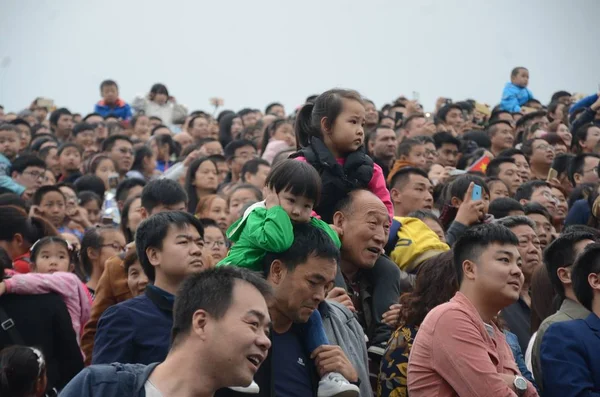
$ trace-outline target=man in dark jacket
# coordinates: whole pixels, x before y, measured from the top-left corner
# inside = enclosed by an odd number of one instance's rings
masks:
[[[44,355],[47,365],[48,392],[54,388],[60,389],[72,379],[83,367],[83,360],[67,308],[61,298],[54,294],[30,295],[20,295],[11,294],[0,296],[0,310],[4,311],[7,318],[0,312],[0,350],[8,346],[17,344],[38,347]]]
[[[219,267],[188,277],[182,284],[174,310],[171,348],[164,362],[149,365],[129,364],[92,365],[84,370],[71,381],[61,393],[61,397],[117,397],[130,396],[134,397],[177,396],[212,396],[218,388],[249,385],[265,359],[271,343],[268,337],[270,322],[269,313],[265,299],[271,295],[271,289],[261,277],[247,270],[234,267]]]
[[[184,212],[176,211],[155,214],[141,223],[136,232],[136,249],[145,273],[153,284],[147,286],[145,294],[110,307],[100,318],[95,338],[92,364],[107,364],[115,362],[148,364],[164,360],[169,350],[169,337],[173,321],[173,305],[178,287],[186,276],[206,269],[203,259],[203,228],[199,220],[192,215]]]

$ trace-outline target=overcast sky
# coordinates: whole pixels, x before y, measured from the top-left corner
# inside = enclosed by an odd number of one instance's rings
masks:
[[[588,93],[597,92],[600,81],[600,0],[507,0],[501,1],[365,0],[240,0],[236,1],[172,0],[0,0],[0,104],[12,111],[24,109],[36,96],[47,96],[76,112],[88,113],[99,98],[98,84],[105,78],[115,79],[120,85],[122,97],[129,102],[136,94],[146,93],[154,82],[163,82],[180,102],[194,109],[210,109],[207,98],[219,96],[225,99],[225,107],[237,110],[245,106],[262,108],[271,101],[282,101],[289,110],[302,103],[306,96],[337,86],[353,88],[375,101],[378,106],[402,94],[410,97],[415,90],[427,109],[432,108],[436,97],[472,98],[496,105],[513,66],[522,65],[530,68],[530,87],[537,98],[546,104],[552,92],[561,89]]]

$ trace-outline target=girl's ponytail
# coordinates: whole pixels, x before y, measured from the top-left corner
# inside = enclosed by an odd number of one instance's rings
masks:
[[[312,112],[314,107],[314,103],[306,103],[299,111],[296,117],[295,130],[296,140],[298,149],[309,146],[311,137],[314,136],[321,137],[320,129],[313,127],[312,116]]]

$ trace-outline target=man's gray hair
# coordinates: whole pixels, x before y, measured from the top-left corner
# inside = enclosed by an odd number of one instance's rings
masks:
[[[510,216],[499,219],[494,222],[504,226],[510,229],[520,226],[528,226],[535,230],[536,226],[534,221],[527,217],[522,215],[517,215],[513,216]]]

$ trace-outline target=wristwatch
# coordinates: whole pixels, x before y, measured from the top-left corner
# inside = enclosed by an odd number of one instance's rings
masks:
[[[513,384],[517,392],[517,396],[521,396],[527,391],[528,385],[528,384],[527,380],[523,377],[519,375],[516,375],[514,379],[514,380]]]

